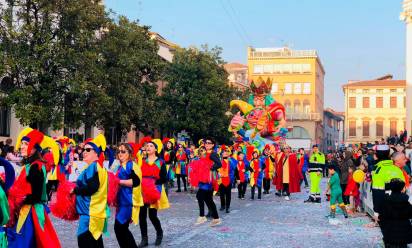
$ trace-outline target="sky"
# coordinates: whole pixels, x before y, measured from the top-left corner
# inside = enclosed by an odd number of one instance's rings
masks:
[[[225,61],[247,63],[247,47],[279,47],[287,45],[293,49],[316,49],[325,69],[325,99],[324,106],[340,111],[344,110],[344,100],[342,85],[351,80],[365,80],[374,79],[387,74],[392,74],[395,79],[405,79],[405,24],[398,19],[402,8],[402,0],[259,0],[119,0],[105,0],[106,7],[121,15],[127,16],[130,20],[138,20],[140,24],[150,26],[151,30],[182,47],[208,45],[209,47],[218,46],[223,48],[222,56]]]

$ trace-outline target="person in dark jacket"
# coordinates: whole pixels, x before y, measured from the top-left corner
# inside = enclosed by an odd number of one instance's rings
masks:
[[[402,180],[398,179],[392,179],[389,186],[392,191],[390,195],[385,195],[385,200],[383,205],[382,212],[379,217],[379,223],[383,236],[383,240],[386,248],[398,248],[407,247],[407,244],[412,243],[412,226],[410,220],[412,217],[412,206],[407,199],[409,199],[408,195],[404,193],[405,184]]]
[[[345,151],[343,155],[343,162],[342,160],[339,164],[340,176],[340,180],[342,191],[343,192],[345,192],[348,181],[349,173],[349,168],[352,168],[352,170],[356,170],[355,169],[352,159],[352,153],[349,151]],[[349,202],[349,197],[347,196],[343,196],[343,200],[345,204],[346,205],[347,205],[351,202]]]

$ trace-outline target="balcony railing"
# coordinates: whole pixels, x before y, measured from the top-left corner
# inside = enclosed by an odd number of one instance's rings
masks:
[[[293,112],[286,112],[286,115],[287,121],[308,120],[317,121],[321,121],[321,117],[320,113],[311,112],[311,113]]]

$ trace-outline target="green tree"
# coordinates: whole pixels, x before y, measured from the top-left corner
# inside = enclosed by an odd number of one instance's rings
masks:
[[[228,142],[231,135],[227,130],[229,122],[229,117],[225,114],[229,108],[229,101],[238,97],[235,95],[240,93],[228,86],[227,81],[228,74],[223,68],[224,61],[220,58],[221,48],[216,47],[211,49],[204,45],[201,50],[195,48],[183,49],[178,49],[175,53],[173,61],[168,68],[166,76],[167,85],[162,96],[162,102],[166,110],[166,119],[162,125],[163,130],[178,132],[185,129],[195,141],[206,136],[212,136],[221,142]]]
[[[117,132],[118,138],[123,133],[130,130],[132,125],[137,129],[143,132],[147,132],[151,129],[157,127],[156,116],[159,110],[154,106],[158,99],[156,82],[161,79],[162,74],[165,64],[157,53],[159,48],[155,40],[150,39],[149,27],[145,26],[141,26],[136,22],[129,21],[126,17],[120,16],[116,22],[111,23],[106,31],[102,36],[102,43],[100,52],[102,56],[101,64],[104,72],[102,81],[104,81],[107,93],[111,100],[111,104],[104,117],[101,124],[106,129],[114,127]]]
[[[7,0],[5,5],[1,6],[0,51],[2,68],[0,72],[10,80],[12,87],[2,88],[5,95],[1,101],[5,104],[14,108],[17,117],[22,124],[29,125],[42,129],[51,126],[56,129],[63,127],[64,123],[71,127],[77,127],[84,122],[93,125],[98,122],[98,117],[103,114],[104,106],[108,106],[109,99],[105,93],[104,85],[99,81],[102,73],[97,64],[100,58],[98,51],[100,33],[110,21],[104,10],[104,6],[95,1],[83,0],[68,1],[64,0]]]

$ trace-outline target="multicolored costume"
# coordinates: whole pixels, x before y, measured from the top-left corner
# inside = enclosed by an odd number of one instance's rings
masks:
[[[264,191],[262,192],[265,194],[269,194],[270,190],[271,181],[272,181],[274,175],[275,165],[274,167],[275,161],[274,157],[266,154],[266,149],[270,149],[266,147],[261,157],[260,158],[262,164],[264,164],[264,170],[263,187]]]
[[[159,157],[154,161],[150,162],[148,158],[144,159],[140,157],[138,159],[138,164],[141,168],[142,176],[142,193],[144,205],[140,209],[139,218],[142,241],[141,244],[148,244],[147,221],[147,215],[149,212],[149,217],[157,233],[156,243],[160,244],[163,237],[163,232],[160,221],[157,215],[157,211],[160,210],[169,208],[169,202],[163,184],[167,182],[167,174],[166,167],[163,161]],[[158,154],[162,151],[163,146],[161,141],[157,139],[149,141],[156,147]]]
[[[10,217],[8,200],[6,194],[6,193],[10,187],[11,187],[14,182],[15,178],[15,172],[13,166],[6,160],[1,157],[0,158],[0,166],[4,166],[5,175],[4,182],[2,177],[1,179],[0,177],[0,248],[6,248],[7,246],[7,237],[5,231],[4,224],[5,226],[8,222]]]
[[[247,173],[249,170],[249,163],[246,161],[248,160],[238,160],[237,166],[235,169],[235,174],[236,180],[240,181],[239,182],[238,187],[238,198],[240,199],[244,199],[245,196],[248,179],[248,175]]]
[[[178,150],[176,153],[175,174],[176,172],[177,184],[178,188],[177,192],[181,192],[181,184],[180,180],[182,180],[184,188],[184,191],[187,191],[187,184],[186,180],[187,170],[187,166],[188,158],[186,152],[183,150]]]
[[[108,174],[103,165],[104,158],[103,153],[106,148],[106,142],[105,137],[100,133],[94,140],[86,140],[84,144],[92,146],[94,150],[99,156],[99,160],[91,163],[83,170],[77,179],[74,191],[76,195],[76,208],[77,212],[80,216],[78,230],[77,229],[78,242],[80,247],[86,245],[89,241],[99,245],[103,245],[102,234],[107,231],[107,221],[110,215],[109,208],[107,204],[108,190]]]
[[[144,205],[142,196],[140,183],[142,176],[141,169],[137,164],[130,160],[125,165],[120,165],[118,170],[116,174],[119,180],[132,180],[132,187],[120,186],[119,190],[117,194],[117,206],[115,220],[114,230],[120,247],[136,247],[136,244],[132,234],[129,229],[129,223],[132,222],[137,226],[140,211],[140,207]],[[135,154],[130,154],[131,157]]]
[[[251,174],[250,175],[251,195],[251,198],[253,201],[255,193],[255,189],[257,186],[258,190],[258,199],[261,199],[262,187],[263,180],[264,176],[265,163],[261,163],[263,162],[261,160],[257,158],[253,158],[250,162],[250,170]]]
[[[232,184],[234,180],[234,172],[237,165],[237,161],[233,158],[230,157],[226,158],[222,158],[221,162],[222,166],[219,170],[218,168],[220,184],[219,185],[219,190],[220,196],[221,206],[220,211],[226,210],[227,214],[230,210],[231,196],[231,192]],[[225,147],[221,149],[226,149],[226,147]]]
[[[175,156],[175,152],[173,148],[175,143],[174,139],[165,139],[163,140],[164,148],[163,155],[163,159],[165,163],[167,171],[167,179],[170,184],[173,184],[173,182],[175,178],[175,173],[173,169],[176,157]],[[167,144],[169,143],[171,144],[171,148],[167,148]],[[166,184],[167,186],[169,185],[167,184]]]
[[[12,212],[13,218],[18,215],[17,223],[12,223],[12,228],[8,230],[8,247],[61,247],[58,237],[48,216],[49,210],[46,204],[47,200],[46,189],[46,171],[45,164],[39,154],[43,148],[51,148],[55,157],[53,157],[56,165],[59,159],[57,144],[53,140],[37,130],[26,128],[20,134],[17,140],[16,149],[19,149],[22,141],[28,143],[27,153],[29,156],[23,160],[23,168],[18,178],[9,191],[9,201],[13,199],[20,198],[24,199],[23,202],[16,207],[21,209],[15,209],[16,213]],[[34,153],[31,152],[35,149]]]

